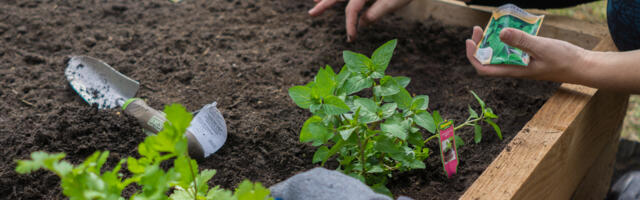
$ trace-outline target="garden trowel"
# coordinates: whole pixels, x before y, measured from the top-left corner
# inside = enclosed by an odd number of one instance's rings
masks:
[[[86,102],[92,105],[96,104],[99,109],[105,109],[118,107],[122,107],[125,113],[134,117],[141,123],[146,133],[151,134],[155,134],[162,130],[164,124],[167,120],[164,113],[150,107],[141,99],[137,98],[133,98],[139,88],[138,82],[120,73],[107,64],[97,59],[86,56],[74,56],[68,61],[68,65],[65,71],[65,75],[71,86]],[[185,135],[188,139],[188,145],[189,153],[192,157],[202,159],[216,152],[226,141],[227,133],[226,125],[222,115],[216,107],[216,102],[206,105],[196,113]]]

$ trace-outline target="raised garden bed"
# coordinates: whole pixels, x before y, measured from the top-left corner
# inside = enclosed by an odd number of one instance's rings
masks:
[[[447,180],[435,155],[426,160],[427,168],[397,175],[388,185],[394,194],[410,196],[417,199],[449,199],[459,197],[510,198],[552,188],[551,197],[566,197],[571,195],[599,154],[616,143],[610,141],[621,118],[625,96],[573,85],[564,84],[553,94],[558,85],[544,82],[478,76],[465,58],[463,41],[470,35],[470,25],[487,23],[476,10],[436,1],[440,9],[458,9],[463,23],[432,20],[414,24],[392,16],[363,31],[355,44],[346,44],[342,8],[338,6],[323,17],[312,20],[306,13],[313,1],[201,1],[173,3],[166,1],[140,2],[121,1],[97,3],[83,1],[54,3],[11,1],[0,3],[0,37],[3,47],[0,51],[0,113],[0,142],[2,146],[0,170],[1,196],[10,199],[62,199],[58,179],[51,173],[42,171],[29,175],[16,175],[14,159],[24,159],[32,151],[66,152],[69,160],[76,163],[97,150],[112,150],[108,164],[135,153],[136,146],[144,136],[138,124],[117,110],[100,111],[85,104],[66,83],[63,72],[67,56],[81,54],[101,58],[121,72],[141,82],[142,87],[137,95],[157,109],[168,103],[180,102],[192,111],[215,100],[227,121],[229,137],[224,147],[213,156],[200,163],[200,167],[219,170],[211,182],[230,188],[246,178],[269,186],[297,173],[315,167],[310,163],[315,148],[298,142],[298,132],[309,113],[296,107],[287,96],[287,87],[308,82],[319,67],[329,64],[337,68],[342,65],[341,51],[347,49],[368,54],[385,41],[398,37],[398,48],[389,68],[389,74],[412,77],[409,92],[431,96],[430,107],[441,111],[445,116],[460,122],[467,115],[467,104],[475,104],[473,97],[466,92],[470,89],[476,91],[501,117],[497,122],[502,126],[505,138],[501,141],[487,129],[481,144],[471,144],[473,136],[471,129],[459,132],[468,145],[461,148],[459,174]],[[556,26],[544,26],[541,35],[557,32],[558,38],[575,38],[579,35],[597,41],[583,44],[590,49],[600,41],[599,37]],[[542,181],[570,181],[561,188]],[[553,25],[553,19],[544,22]]]
[[[527,124],[523,127],[509,144],[465,193],[460,199],[566,199],[570,198],[581,199],[589,198],[596,199],[604,198],[608,190],[614,164],[620,130],[626,109],[629,95],[564,83]],[[564,40],[585,48],[600,51],[613,51],[617,50],[604,26],[558,16],[547,16],[539,35]],[[417,20],[436,19],[448,24],[471,26],[475,25],[484,26],[490,15],[488,7],[465,7],[461,2],[447,1],[415,1],[403,12],[405,16]]]

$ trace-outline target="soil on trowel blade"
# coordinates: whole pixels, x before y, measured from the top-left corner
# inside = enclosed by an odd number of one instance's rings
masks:
[[[430,109],[438,110],[446,117],[459,122],[468,116],[467,105],[479,107],[467,90],[475,90],[501,117],[496,121],[502,128],[505,139],[501,141],[488,127],[483,128],[483,142],[474,145],[472,130],[466,129],[457,132],[467,142],[459,151],[460,162],[457,175],[448,180],[444,175],[435,144],[429,144],[434,154],[426,160],[426,169],[394,174],[388,185],[394,195],[404,195],[419,199],[452,199],[461,195],[541,106],[558,85],[544,82],[478,76],[466,59],[464,41],[471,33],[471,27],[451,27],[428,21],[423,24],[410,23],[391,15],[370,27],[361,29],[355,43],[347,43],[344,25],[344,3],[340,3],[320,17],[310,18],[306,12],[314,5],[312,0],[185,0],[176,4],[166,0],[140,1],[32,1],[4,0],[0,4],[0,153],[0,199],[63,199],[59,180],[52,172],[40,171],[27,175],[19,175],[14,171],[16,159],[25,159],[34,151],[65,152],[67,160],[77,164],[96,150],[108,150],[112,153],[105,168],[110,169],[120,159],[136,155],[137,144],[143,140],[144,134],[136,121],[116,109],[100,110],[85,103],[69,86],[63,73],[70,55],[87,55],[101,59],[122,73],[140,82],[141,87],[137,95],[157,109],[174,102],[181,103],[193,111],[216,100],[227,122],[229,137],[220,151],[200,163],[200,167],[216,169],[217,173],[210,183],[231,189],[246,178],[269,186],[315,166],[311,162],[315,147],[298,141],[298,132],[310,112],[297,107],[288,97],[287,88],[311,81],[319,68],[329,64],[337,70],[342,66],[342,50],[352,50],[370,55],[376,47],[396,37],[399,43],[387,73],[412,77],[408,90],[413,94],[430,95]],[[131,195],[135,187],[125,189],[124,195]]]

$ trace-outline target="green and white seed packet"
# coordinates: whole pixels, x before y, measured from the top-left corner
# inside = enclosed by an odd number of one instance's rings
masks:
[[[533,15],[512,4],[506,4],[499,7],[494,11],[488,24],[485,29],[483,36],[480,42],[478,43],[476,52],[474,56],[483,64],[505,64],[526,66],[529,64],[530,58],[528,54],[519,49],[507,45],[501,41],[499,36],[502,29],[507,28],[513,28],[521,30],[532,35],[537,35],[544,17],[544,15]]]

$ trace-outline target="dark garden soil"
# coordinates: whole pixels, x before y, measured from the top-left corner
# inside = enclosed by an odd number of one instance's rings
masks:
[[[397,195],[405,195],[418,199],[451,199],[461,195],[553,92],[558,84],[542,82],[478,76],[465,58],[464,41],[470,34],[471,27],[451,27],[432,22],[424,24],[408,23],[392,16],[360,32],[356,43],[347,44],[344,25],[343,3],[318,18],[310,18],[306,13],[314,2],[310,0],[185,0],[178,4],[166,0],[144,1],[121,0],[108,2],[95,0],[53,1],[3,0],[0,4],[0,147],[0,199],[63,199],[58,178],[52,173],[41,171],[28,175],[19,175],[14,171],[16,159],[25,159],[32,151],[66,152],[68,160],[77,163],[97,150],[110,150],[112,154],[108,162],[111,167],[120,159],[136,155],[136,146],[145,137],[140,127],[131,117],[125,116],[118,110],[98,110],[86,104],[69,86],[63,74],[69,55],[87,55],[102,59],[124,74],[140,81],[141,87],[137,96],[146,99],[151,106],[160,109],[167,104],[175,102],[182,103],[191,111],[216,100],[227,122],[229,136],[225,145],[219,152],[200,163],[201,168],[211,168],[219,170],[210,183],[232,188],[245,178],[270,186],[295,174],[316,167],[311,162],[314,149],[311,145],[298,143],[298,133],[309,112],[299,108],[288,98],[287,88],[310,81],[319,67],[329,64],[337,69],[343,65],[341,51],[347,49],[370,54],[376,47],[393,38],[399,38],[398,47],[389,69],[389,74],[410,76],[413,80],[407,89],[414,94],[428,94],[431,100],[430,107],[459,122],[467,116],[467,104],[477,105],[468,90],[475,90],[501,117],[498,121],[506,138],[501,142],[486,126],[481,144],[472,144],[472,131],[468,129],[458,132],[467,143],[460,151],[461,162],[458,175],[447,180],[435,153],[426,162],[427,169],[395,174],[388,187]],[[124,195],[133,193],[130,187]]]

